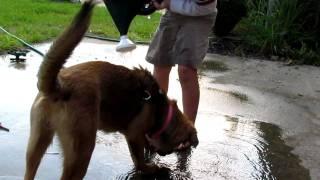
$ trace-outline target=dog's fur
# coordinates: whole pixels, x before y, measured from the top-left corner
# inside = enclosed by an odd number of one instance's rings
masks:
[[[39,92],[32,106],[31,113],[31,127],[26,159],[26,167],[25,180],[33,180],[41,160],[48,146],[52,141],[54,134],[57,134],[61,144],[64,158],[62,180],[69,180],[84,179],[95,144],[96,133],[98,129],[107,132],[119,131],[125,136],[136,169],[148,173],[153,173],[161,168],[153,164],[146,164],[144,160],[144,148],[152,145],[161,156],[173,152],[180,143],[189,142],[195,146],[199,143],[194,126],[181,112],[174,101],[168,99],[167,95],[162,92],[150,72],[141,68],[130,69],[105,62],[95,61],[80,64],[67,68],[61,68],[76,46],[81,40],[89,25],[93,2],[85,2],[70,26],[55,41],[46,55],[38,73],[38,86]],[[159,137],[154,139],[147,138],[160,129],[166,116],[169,104],[173,104],[173,116],[169,125]],[[152,98],[147,98],[150,94]]]

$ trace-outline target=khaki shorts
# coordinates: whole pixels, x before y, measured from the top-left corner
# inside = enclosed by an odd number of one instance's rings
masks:
[[[212,28],[215,22],[216,17],[217,13],[212,14],[205,16],[200,16],[194,17],[181,15],[167,11],[162,17],[158,28],[152,41],[150,45],[146,56],[146,60],[152,64],[159,66],[173,66],[177,64],[182,65],[190,66],[196,68],[200,65],[204,58],[206,54],[208,47],[208,37],[212,31]]]

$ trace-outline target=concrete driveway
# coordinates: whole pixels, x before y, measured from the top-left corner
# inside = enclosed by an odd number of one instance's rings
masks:
[[[201,91],[201,97],[198,117],[196,123],[200,143],[198,147],[190,152],[169,155],[164,157],[156,156],[154,161],[172,169],[166,174],[146,176],[135,171],[123,136],[119,133],[105,134],[99,131],[96,146],[86,177],[89,180],[122,179],[265,179],[286,179],[291,180],[320,179],[320,68],[308,66],[287,66],[282,63],[259,60],[208,54],[204,65],[199,72]],[[0,180],[23,179],[25,164],[25,154],[29,130],[29,109],[37,92],[36,83],[36,74],[42,58],[35,53],[29,52],[25,63],[10,63],[11,56],[0,56],[0,121],[2,125],[10,129],[10,132],[0,131]],[[85,39],[77,48],[68,62],[67,66],[91,60],[101,60],[130,67],[141,65],[152,71],[152,66],[144,60],[148,46],[140,46],[130,53],[122,54],[115,52],[115,43],[90,39]],[[55,180],[60,177],[61,169],[61,154],[58,141],[54,140],[44,157],[37,174],[37,179],[44,180]],[[169,96],[177,100],[181,108],[181,94],[176,69],[173,69],[170,79]],[[44,52],[49,48],[50,43],[35,45],[40,51]]]

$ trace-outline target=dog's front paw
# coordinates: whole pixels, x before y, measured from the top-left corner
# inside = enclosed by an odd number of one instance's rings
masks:
[[[163,166],[160,166],[158,172],[157,170],[157,174],[166,175],[164,174],[169,174],[170,170],[171,169]]]
[[[146,163],[148,164],[144,164],[146,165],[140,169],[143,173],[147,174],[151,174],[155,173],[161,169],[162,168],[157,165],[153,163]]]
[[[166,173],[170,171],[170,169],[166,167],[163,166],[159,166],[153,163],[146,163],[144,167],[140,169],[143,172],[141,173],[147,174],[151,174]]]

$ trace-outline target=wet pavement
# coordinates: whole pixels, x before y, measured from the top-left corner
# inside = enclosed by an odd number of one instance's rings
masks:
[[[122,135],[118,133],[106,134],[99,132],[95,149],[85,179],[90,180],[121,179],[250,179],[286,179],[291,180],[320,179],[320,68],[305,66],[286,66],[281,63],[215,55],[208,55],[204,64],[200,71],[201,98],[196,126],[200,143],[198,147],[190,152],[169,155],[164,157],[156,156],[153,161],[171,169],[171,171],[158,175],[146,176],[134,171],[128,148]],[[0,180],[8,180],[23,179],[25,164],[25,154],[29,130],[29,111],[33,100],[37,92],[36,83],[36,75],[42,58],[35,53],[29,52],[25,63],[10,63],[11,56],[0,56],[0,123],[5,127],[9,128],[10,132],[0,131]],[[130,67],[141,65],[152,71],[152,66],[143,60],[148,46],[140,46],[130,53],[122,54],[115,52],[115,44],[104,41],[85,39],[77,48],[68,62],[67,66],[91,60],[101,60]],[[59,178],[61,171],[61,155],[58,142],[56,138],[45,155],[38,171],[37,180],[54,180]],[[177,100],[181,108],[181,94],[176,69],[173,69],[170,79],[169,96]],[[44,43],[35,47],[44,53],[49,47],[51,43]]]

